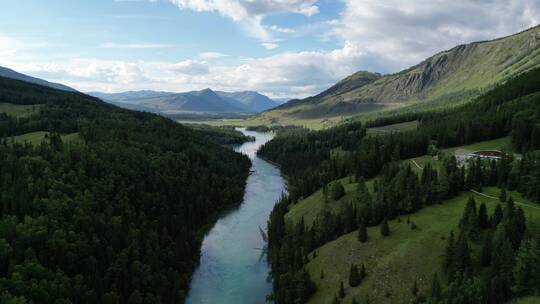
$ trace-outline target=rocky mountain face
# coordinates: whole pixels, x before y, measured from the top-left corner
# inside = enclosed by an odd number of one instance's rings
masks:
[[[358,72],[341,81],[329,89],[316,96],[300,100],[294,100],[278,108],[281,115],[288,115],[292,117],[304,117],[317,118],[341,115],[350,115],[390,107],[394,108],[419,103],[428,103],[433,101],[458,100],[463,96],[469,98],[477,95],[496,84],[536,67],[540,66],[540,27],[535,27],[526,31],[510,36],[490,41],[486,41],[457,46],[447,51],[441,52],[408,69],[395,74],[382,76],[378,74],[366,72]]]

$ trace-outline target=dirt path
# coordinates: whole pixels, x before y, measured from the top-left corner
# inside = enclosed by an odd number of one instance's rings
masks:
[[[476,194],[492,199],[500,199],[497,197],[491,196],[477,191],[472,189],[470,189],[470,191]],[[517,205],[519,205],[531,208],[540,210],[540,207],[533,206],[529,204],[522,203],[515,201],[517,202],[513,202]]]
[[[411,161],[415,166],[421,170],[424,168],[422,167],[413,159],[411,159]]]

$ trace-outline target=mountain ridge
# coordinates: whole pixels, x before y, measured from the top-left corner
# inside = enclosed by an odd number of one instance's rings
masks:
[[[280,119],[278,117],[315,119],[358,114],[390,108],[397,108],[417,103],[428,104],[432,101],[462,99],[477,96],[480,92],[540,65],[540,25],[509,36],[486,41],[481,41],[458,45],[452,48],[438,53],[411,67],[393,74],[373,76],[365,82],[353,83],[356,74],[378,74],[360,71],[349,76],[323,92],[314,96],[299,100],[292,100],[276,109],[262,114],[269,120]]]
[[[35,77],[24,74],[16,71],[9,68],[0,66],[0,76],[12,79],[23,81],[30,83],[44,86],[65,91],[74,92],[78,92],[78,91],[68,86],[58,83],[49,82],[49,81]]]
[[[146,90],[138,91],[131,91],[116,93],[88,92],[88,94],[114,104],[135,109],[139,108],[142,110],[168,113],[187,112],[261,112],[280,105],[268,97],[255,91],[226,92],[222,91],[213,91],[210,87],[202,90],[178,93]]]

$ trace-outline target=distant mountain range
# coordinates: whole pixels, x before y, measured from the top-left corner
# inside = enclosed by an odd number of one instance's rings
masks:
[[[200,91],[194,91],[183,93],[178,93],[151,91],[132,91],[112,94],[97,92],[92,92],[86,93],[90,95],[126,108],[156,112],[167,114],[174,114],[182,112],[220,112],[224,113],[237,112],[262,112],[275,107],[280,104],[259,93],[251,91],[237,92],[228,92],[214,91],[210,89],[205,89]]]
[[[259,113],[279,106],[282,103],[273,100],[266,96],[254,91],[230,92],[214,91],[210,89],[181,93],[145,90],[116,93],[88,92],[87,94],[105,101],[127,109],[159,113],[168,114],[174,114],[187,112],[218,113]],[[78,91],[65,85],[48,81],[20,73],[8,68],[0,66],[0,77],[4,77],[18,80],[62,90],[67,91],[76,92]]]
[[[385,75],[363,71],[358,72],[346,78],[327,90],[315,96],[300,100],[293,100],[261,115],[269,121],[283,119],[290,121],[297,119],[324,119],[332,117],[348,116],[356,114],[387,109],[393,109],[411,105],[434,107],[445,106],[469,100],[498,84],[524,72],[540,66],[540,26],[510,36],[488,41],[477,42],[457,46],[449,50],[441,52],[412,67],[395,74]]]
[[[27,82],[44,86],[65,91],[78,92],[74,89],[69,87],[62,84],[49,82],[45,80],[33,77],[20,73],[8,68],[0,66],[0,76],[3,77],[14,79]]]
[[[145,90],[140,91],[130,91],[119,93],[111,93],[91,92],[87,92],[86,94],[99,98],[103,100],[117,102],[126,102],[130,100],[139,99],[144,99],[160,97],[170,95],[174,93],[166,92],[155,91]]]

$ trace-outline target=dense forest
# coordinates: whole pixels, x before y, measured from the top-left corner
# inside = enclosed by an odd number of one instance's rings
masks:
[[[359,239],[365,239],[365,226],[381,225],[381,233],[390,233],[385,226],[387,220],[415,212],[425,206],[443,201],[469,189],[481,190],[483,186],[490,185],[516,190],[532,201],[540,203],[540,154],[537,150],[540,146],[540,69],[536,69],[513,79],[476,99],[471,103],[451,109],[389,117],[386,121],[394,123],[412,119],[420,121],[417,130],[382,136],[366,137],[366,126],[359,123],[352,123],[321,131],[297,129],[280,132],[276,138],[261,148],[260,155],[281,165],[282,171],[288,176],[290,193],[278,202],[269,220],[269,247],[274,286],[273,299],[278,303],[305,303],[314,291],[315,287],[305,268],[312,250],[346,233],[359,229]],[[496,268],[482,268],[475,265],[451,265],[446,275],[450,284],[433,298],[418,298],[418,302],[427,301],[431,303],[501,303],[515,295],[534,294],[538,279],[525,272],[521,279],[510,274],[515,267],[526,267],[498,256],[493,246],[486,253],[499,263],[505,263],[507,272],[501,275]],[[426,165],[420,177],[408,166],[399,165],[401,160],[428,154],[436,154],[439,149],[507,136],[511,136],[515,151],[523,153],[522,159],[514,159],[512,154],[504,153],[500,161],[486,161],[477,159],[462,167],[453,156],[442,157],[442,169],[438,170]],[[327,212],[320,214],[310,228],[301,221],[292,227],[286,225],[284,217],[290,205],[322,188],[329,200],[339,198],[343,192],[339,184],[328,184],[332,181],[349,175],[361,182],[355,200],[346,211],[338,214]],[[514,208],[510,201],[496,226],[491,220],[474,229],[478,231],[477,243],[491,235],[490,243],[508,247],[509,240],[513,251],[504,253],[509,257],[525,251],[527,267],[532,267],[531,256],[538,253],[538,246],[527,230],[519,208]],[[486,274],[496,280],[483,288],[481,293],[469,298],[462,289],[477,281],[485,285],[487,281],[479,278]],[[458,250],[449,257],[449,264],[463,262],[470,258],[458,256],[464,252]],[[376,177],[374,193],[369,193],[363,185],[363,180]],[[456,242],[461,246],[468,241],[461,232]],[[467,215],[473,211],[466,211],[465,217],[471,218],[478,215]],[[520,222],[519,233],[515,231],[516,222]],[[532,271],[539,272],[537,263]],[[382,120],[367,125],[379,125]],[[500,290],[500,284],[505,284],[505,290]],[[459,299],[455,294],[464,294]],[[477,208],[471,203],[470,209]]]
[[[208,140],[208,136],[156,115],[120,109],[83,94],[60,91],[0,77],[0,100],[11,105],[35,105],[35,111],[26,116],[16,117],[7,113],[0,116],[0,196],[0,303],[183,303],[191,274],[199,259],[200,245],[205,227],[213,221],[219,211],[241,201],[250,163],[248,158]],[[15,143],[12,137],[34,131],[47,131],[47,140],[37,145]],[[61,135],[78,133],[77,140],[63,143]]]
[[[230,146],[239,145],[251,141],[255,141],[254,137],[245,135],[231,126],[224,126],[216,127],[208,125],[200,124],[183,124],[190,128],[198,131],[203,137],[209,141],[222,145],[226,145]]]

